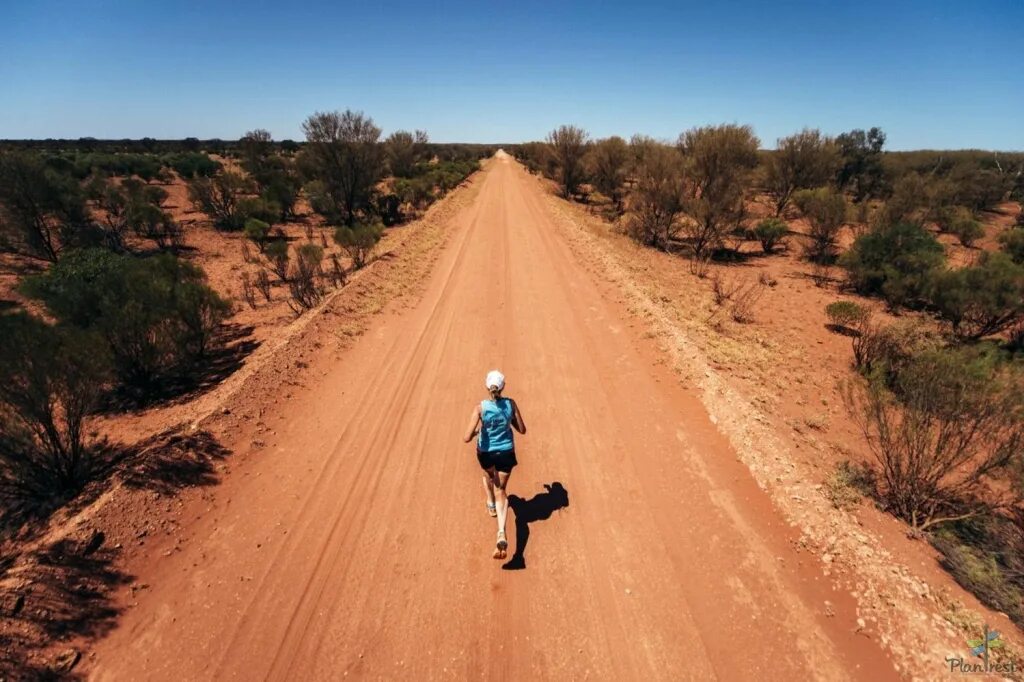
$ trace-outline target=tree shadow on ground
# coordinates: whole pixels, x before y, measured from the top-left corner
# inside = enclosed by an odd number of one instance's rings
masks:
[[[260,343],[252,338],[254,327],[228,323],[221,325],[212,338],[209,349],[199,361],[142,389],[123,389],[110,394],[98,412],[103,413],[114,413],[134,409],[171,406],[191,401],[217,386],[242,366],[246,358],[259,347]]]
[[[96,546],[94,535],[83,540],[61,539],[38,550],[21,562],[22,568],[0,598],[0,670],[13,671],[16,679],[37,680],[80,679],[73,669],[82,655],[73,645],[78,638],[94,639],[105,636],[115,625],[121,610],[114,604],[113,594],[117,588],[131,582],[134,577],[114,567],[118,550]]]
[[[18,671],[14,679],[38,680],[77,679],[74,670],[83,644],[101,638],[116,626],[120,611],[113,598],[118,588],[132,582],[134,577],[119,569],[121,549],[98,528],[76,538],[66,537],[18,554],[18,545],[25,546],[46,531],[45,520],[39,518],[35,532],[25,536],[22,543],[9,544],[0,558],[0,680],[6,671]],[[94,478],[61,512],[72,516],[111,488],[111,480],[120,480],[128,489],[152,491],[171,497],[184,487],[214,485],[218,480],[216,465],[230,453],[207,431],[186,432],[181,425],[127,448],[104,444]]]
[[[187,433],[172,431],[157,435],[139,444],[134,448],[136,452],[123,466],[119,476],[127,487],[155,491],[163,495],[174,494],[179,488],[215,485],[218,481],[216,465],[230,454],[229,450],[221,445],[212,434],[206,431]]]
[[[509,495],[509,504],[515,516],[516,544],[515,551],[510,560],[501,567],[506,570],[522,570],[526,568],[525,552],[530,536],[530,524],[548,519],[556,511],[570,506],[568,493],[561,483],[556,481],[550,484],[544,484],[545,491],[527,500],[514,495]]]

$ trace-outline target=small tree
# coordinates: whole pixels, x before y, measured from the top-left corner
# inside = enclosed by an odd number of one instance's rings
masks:
[[[973,245],[975,241],[983,237],[985,233],[985,231],[980,222],[976,220],[972,214],[964,209],[957,212],[955,216],[951,219],[948,230],[954,234],[962,245],[969,248]]]
[[[1019,264],[1024,264],[1024,228],[1018,227],[1006,231],[999,236],[999,242],[1002,251],[1009,255],[1012,260]],[[1024,215],[1023,211],[1021,215]]]
[[[1012,466],[1019,466],[1024,438],[1024,389],[1019,375],[997,364],[992,355],[979,354],[972,349],[927,351],[914,359],[893,379],[890,387],[877,378],[847,386],[846,399],[863,430],[879,466],[880,496],[894,514],[906,521],[915,531],[923,531],[940,523],[969,518],[1008,506],[1011,501],[1002,486],[991,486],[992,477]]]
[[[880,128],[874,127],[867,131],[857,129],[837,136],[836,141],[839,150],[841,161],[836,177],[836,183],[840,189],[852,191],[856,202],[860,202],[881,192],[883,188],[885,175],[882,160],[882,151],[887,137]]]
[[[381,238],[383,233],[383,226],[376,224],[358,224],[353,227],[342,226],[337,229],[334,236],[335,241],[345,250],[352,260],[354,269],[360,269],[368,262],[374,248]]]
[[[407,131],[400,130],[394,132],[386,138],[384,145],[387,163],[392,175],[399,177],[412,177],[417,153],[417,142],[413,134]]]
[[[775,202],[775,216],[781,216],[793,195],[797,190],[814,188],[828,184],[834,176],[839,162],[838,150],[833,140],[823,135],[819,130],[806,128],[798,133],[778,140],[776,150],[768,159],[766,166],[766,185]]]
[[[789,233],[788,225],[782,220],[778,218],[768,218],[761,221],[755,226],[751,232],[753,237],[759,241],[765,254],[771,253],[774,249]]]
[[[942,246],[929,231],[919,225],[907,224],[878,226],[859,236],[848,251],[840,259],[840,264],[847,270],[850,282],[854,289],[863,294],[881,294],[893,308],[924,301],[932,274],[945,264],[945,253]]]
[[[61,322],[100,335],[108,345],[118,377],[131,388],[146,388],[156,379],[204,354],[210,336],[229,311],[230,306],[206,285],[205,275],[200,268],[167,254],[142,259],[98,249],[70,250],[60,262],[45,273],[26,279],[21,287],[24,293],[43,302],[51,315]]]
[[[374,187],[381,177],[384,169],[384,153],[379,141],[381,131],[372,120],[361,112],[347,111],[343,112],[316,112],[302,124],[307,141],[305,166],[310,180],[321,182],[322,195],[316,209],[332,222],[341,222],[350,227],[354,225],[359,214],[370,208]]]
[[[323,249],[315,244],[307,243],[299,246],[296,250],[296,256],[289,283],[289,289],[291,296],[297,307],[296,312],[314,307],[322,300],[324,292],[319,280],[322,276],[321,264],[323,257]]]
[[[810,239],[807,249],[808,258],[817,263],[831,263],[835,256],[835,247],[839,232],[847,218],[848,208],[844,195],[829,188],[823,187],[812,190],[802,190],[794,194],[793,200],[810,223],[810,229],[808,235]]]
[[[92,461],[83,426],[86,417],[96,406],[109,377],[109,357],[103,343],[96,335],[65,327],[54,327],[24,313],[0,315],[0,355],[5,359],[0,368],[0,498],[6,498],[8,509],[24,499],[62,501],[79,490],[91,472]]]
[[[239,209],[239,204],[245,194],[252,190],[249,181],[240,174],[232,172],[224,172],[212,177],[197,177],[188,183],[188,196],[195,209],[208,215],[213,221],[216,227],[229,230],[238,230],[244,226],[245,217]]]
[[[270,233],[270,224],[255,218],[248,218],[245,223],[244,233],[246,238],[256,244],[260,252],[263,253]]]
[[[608,197],[614,202],[616,209],[621,212],[622,208],[623,188],[625,182],[627,169],[630,158],[630,152],[627,144],[621,137],[613,136],[594,143],[591,147],[589,157],[590,176],[597,190]]]
[[[587,145],[588,135],[586,131],[575,126],[564,125],[548,134],[547,141],[560,172],[560,179],[563,190],[563,196],[568,199],[574,195],[583,179],[583,161]]]
[[[11,152],[0,155],[0,242],[5,241],[27,255],[56,262],[63,244],[79,230],[90,224],[91,220],[84,194],[74,179],[47,167],[38,155],[25,152]]]
[[[637,170],[637,182],[630,199],[631,212],[627,224],[627,233],[639,243],[667,250],[669,241],[679,229],[677,219],[683,209],[682,180],[682,160],[677,151],[662,145],[648,150]]]
[[[283,239],[277,239],[270,242],[265,246],[264,253],[273,271],[282,282],[288,282],[289,258],[289,246],[287,241]]]
[[[826,306],[826,313],[834,330],[855,334],[859,332],[869,319],[869,311],[862,306],[852,301],[836,301]]]
[[[1013,262],[1006,253],[983,253],[977,265],[939,273],[932,278],[929,295],[932,303],[941,318],[949,323],[952,333],[962,339],[975,340],[1013,328],[1024,319],[1024,266]]]
[[[745,215],[744,194],[749,185],[751,172],[757,166],[759,141],[750,126],[726,125],[692,128],[679,136],[678,146],[684,157],[684,174],[687,181],[684,209],[689,219],[684,226],[695,258],[699,261],[704,259],[720,246],[725,235],[741,227]]]

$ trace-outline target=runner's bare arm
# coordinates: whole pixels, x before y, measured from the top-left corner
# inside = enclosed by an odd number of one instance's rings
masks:
[[[470,442],[477,433],[480,422],[480,408],[478,404],[472,411],[470,421],[463,439],[466,443]]]
[[[518,405],[514,400],[512,401],[513,407],[513,417],[512,424],[514,428],[522,434],[526,435],[526,427],[521,412],[518,407]]]

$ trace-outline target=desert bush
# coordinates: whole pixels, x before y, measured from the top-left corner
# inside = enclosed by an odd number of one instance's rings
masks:
[[[249,272],[243,269],[240,276],[241,282],[241,290],[242,296],[251,309],[256,309],[256,301],[255,292]]]
[[[330,262],[330,268],[327,272],[327,276],[335,287],[339,287],[344,285],[347,278],[345,270],[338,258],[337,254],[330,254],[329,258]]]
[[[294,217],[301,184],[293,169],[289,168],[281,168],[265,172],[260,182],[262,187],[261,197],[269,208],[277,208],[279,213],[272,222],[284,222]]]
[[[793,201],[808,220],[810,225],[807,254],[811,261],[822,263],[833,261],[835,254],[835,245],[841,228],[846,221],[848,213],[846,198],[840,193],[826,187],[810,190],[801,190],[793,195]]]
[[[354,269],[360,269],[367,263],[377,243],[381,238],[383,233],[383,227],[378,224],[358,224],[353,227],[342,226],[337,229],[334,236],[336,242],[351,257]]]
[[[245,223],[244,232],[245,237],[257,245],[260,252],[263,253],[268,239],[270,235],[270,224],[256,218],[248,218]]]
[[[1024,626],[1024,516],[1024,512],[1015,514],[998,514],[966,519],[937,528],[930,540],[942,556],[941,563],[961,585],[973,593],[990,608],[1005,613],[1019,626]]]
[[[773,198],[775,205],[775,216],[781,216],[793,195],[798,190],[815,188],[828,184],[834,176],[839,162],[838,150],[833,140],[821,134],[819,130],[806,128],[798,133],[778,140],[776,150],[768,157],[765,178],[766,188]]]
[[[893,183],[891,192],[877,218],[878,222],[886,224],[907,223],[915,223],[919,224],[923,222],[929,202],[928,187],[924,177],[917,173],[911,172],[898,177]]]
[[[383,223],[386,227],[395,225],[401,222],[403,218],[401,210],[401,200],[398,195],[393,193],[384,195],[377,197],[377,211]]]
[[[251,184],[246,178],[239,174],[231,172],[224,172],[212,177],[197,177],[188,182],[188,196],[195,209],[209,216],[217,228],[229,230],[237,230],[243,228],[246,218],[250,216],[240,211],[239,206],[245,194],[251,191]]]
[[[679,229],[677,221],[683,207],[681,164],[681,158],[675,150],[664,146],[659,146],[649,150],[637,170],[637,182],[630,198],[630,214],[626,222],[626,229],[631,238],[644,245],[667,249],[670,240]]]
[[[578,127],[570,125],[563,125],[547,134],[547,143],[557,167],[564,198],[571,198],[577,191],[580,184],[584,178],[584,162],[588,141],[588,135],[586,131]]]
[[[203,153],[195,152],[189,152],[174,155],[168,159],[169,164],[179,175],[182,179],[189,180],[199,177],[209,178],[217,174],[221,169],[221,164]]]
[[[293,307],[296,312],[314,307],[323,299],[324,292],[320,284],[322,273],[321,265],[323,257],[323,249],[315,244],[306,243],[299,246],[296,250],[296,256],[289,280],[289,290]]]
[[[684,173],[687,193],[683,207],[689,219],[683,226],[695,258],[700,259],[720,248],[724,236],[740,227],[745,216],[744,194],[749,185],[752,170],[757,166],[759,141],[749,126],[727,124],[691,129],[680,135],[677,144],[684,157]]]
[[[614,136],[597,141],[591,146],[588,158],[589,175],[598,191],[610,198],[618,211],[622,210],[623,191],[630,158],[629,146],[621,137]]]
[[[1006,175],[995,170],[981,168],[973,164],[963,163],[955,165],[946,176],[955,188],[954,203],[961,205],[978,212],[992,209],[1004,199],[1012,187],[1012,180]]]
[[[868,320],[860,327],[860,334],[852,339],[855,366],[862,375],[880,378],[888,384],[918,355],[941,348],[941,340],[925,326],[913,320],[903,320],[884,326],[873,324]]]
[[[418,130],[414,133],[400,130],[394,132],[385,139],[384,146],[387,163],[392,175],[399,177],[411,177],[415,165],[428,143],[428,137],[425,131]]]
[[[304,150],[308,179],[318,181],[319,200],[313,203],[315,209],[331,223],[343,223],[351,228],[356,222],[358,217],[370,208],[374,188],[384,172],[384,154],[379,140],[381,132],[372,119],[361,112],[347,111],[343,112],[316,112],[302,124],[308,144]]]
[[[967,247],[971,247],[977,239],[981,238],[985,235],[985,231],[982,225],[967,210],[962,210],[956,212],[949,222],[948,227],[948,231],[955,235],[963,246]]]
[[[859,203],[868,198],[878,196],[884,188],[885,173],[882,161],[882,151],[887,137],[881,129],[874,127],[867,131],[856,129],[838,136],[835,141],[839,151],[841,161],[836,176],[836,184],[842,190],[848,190],[853,193],[854,201]]]
[[[284,239],[276,239],[267,243],[264,249],[264,255],[273,271],[281,282],[287,282],[289,269],[290,255],[288,242]]]
[[[1016,264],[1007,254],[998,252],[990,253],[985,252],[976,265],[937,273],[930,280],[929,297],[940,318],[949,324],[952,333],[959,338],[973,340],[1005,331],[1013,327],[1024,319],[1024,265]]]
[[[765,285],[758,279],[752,279],[737,287],[732,297],[732,302],[730,313],[733,320],[739,323],[749,323],[754,321],[754,311],[765,291]]]
[[[128,387],[144,388],[156,379],[202,356],[213,332],[229,311],[229,305],[207,286],[202,269],[167,254],[142,259],[95,249],[73,250],[46,273],[27,278],[21,287],[24,293],[43,302],[50,314],[62,323],[98,334],[108,345],[117,375]]]
[[[1024,264],[1024,228],[1012,228],[999,235],[999,242],[1001,250],[1010,256],[1013,261],[1019,264]],[[1021,215],[1024,215],[1023,211]]]
[[[713,298],[716,305],[721,306],[725,305],[733,296],[738,288],[737,283],[733,280],[725,277],[720,273],[716,272],[710,276],[712,288]]]
[[[238,200],[236,216],[243,229],[247,219],[254,218],[270,224],[276,223],[279,219],[281,214],[281,209],[279,205],[261,196],[256,197],[243,197]]]
[[[262,269],[256,272],[255,281],[256,288],[268,303],[272,298],[271,283],[266,270]]]
[[[781,243],[789,232],[787,223],[779,218],[768,218],[759,222],[751,231],[751,235],[758,240],[762,247],[764,253],[770,253],[774,250],[775,246]]]
[[[1019,462],[1024,441],[1024,395],[1019,374],[996,361],[994,355],[969,348],[932,350],[914,357],[888,384],[876,377],[851,385],[845,395],[879,465],[879,494],[889,510],[919,532],[941,523],[988,514],[1011,503],[1002,487],[991,485],[992,479]]]
[[[836,301],[826,306],[826,313],[833,328],[850,332],[858,333],[868,320],[869,312],[866,308],[852,301]]]
[[[64,326],[55,328],[23,312],[0,316],[0,424],[0,496],[8,513],[21,505],[48,501],[55,506],[80,489],[91,472],[92,456],[83,427],[85,418],[96,406],[109,376],[109,357],[102,341],[97,335]]]
[[[933,273],[945,264],[945,253],[942,246],[929,231],[919,225],[909,224],[876,226],[858,237],[850,248],[840,259],[840,263],[847,271],[850,283],[858,292],[866,295],[881,294],[893,308],[918,303],[926,298],[928,284]]]
[[[859,464],[844,460],[836,465],[834,470],[824,483],[823,492],[835,508],[845,511],[850,511],[856,507],[864,496],[873,493],[875,484],[873,473],[869,468]]]
[[[0,154],[0,243],[4,242],[26,255],[56,261],[62,247],[74,238],[75,232],[84,228],[92,222],[85,200],[85,196],[75,179],[50,168],[35,154],[24,152]]]

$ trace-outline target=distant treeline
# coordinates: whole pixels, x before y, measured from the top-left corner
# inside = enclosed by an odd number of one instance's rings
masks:
[[[128,139],[103,139],[84,137],[73,139],[50,138],[38,140],[0,140],[0,151],[29,150],[57,154],[78,153],[133,154],[176,154],[192,152],[201,152],[222,156],[235,156],[241,152],[245,144],[245,137],[235,140],[226,140],[218,138],[201,139],[192,137],[181,139],[158,140],[154,138]],[[454,160],[466,158],[482,158],[490,155],[503,146],[498,144],[454,143],[428,143],[426,149],[441,160]],[[284,139],[267,141],[270,148],[285,153],[296,152],[308,142]]]

